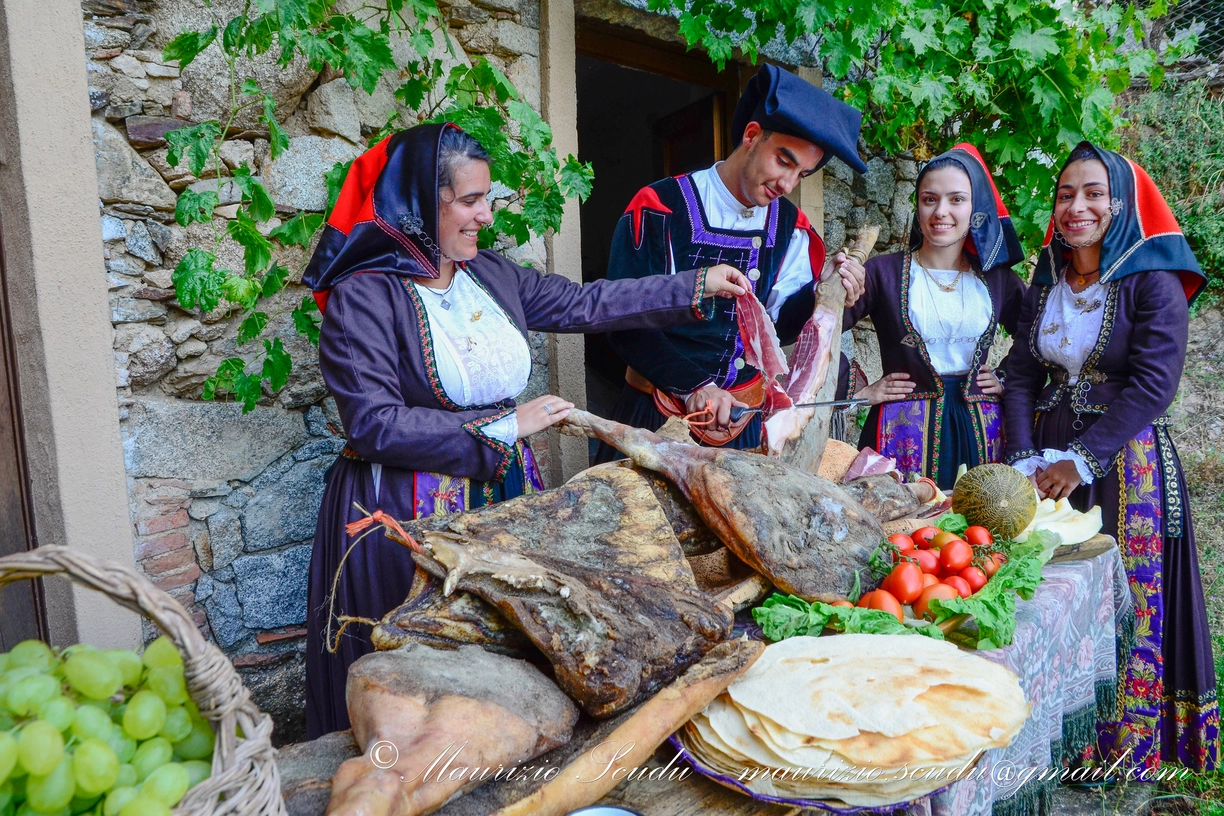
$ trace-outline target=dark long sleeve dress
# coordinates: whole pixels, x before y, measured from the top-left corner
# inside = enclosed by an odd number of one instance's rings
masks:
[[[842,328],[848,330],[865,317],[870,317],[878,337],[884,374],[907,373],[916,387],[907,399],[873,405],[867,416],[859,444],[896,459],[898,469],[910,480],[925,476],[936,480],[943,489],[950,488],[958,466],[1000,461],[1004,447],[1002,415],[998,397],[982,393],[973,374],[987,361],[999,324],[1014,335],[1025,287],[1010,266],[998,265],[977,274],[987,288],[992,307],[988,328],[979,336],[969,376],[941,377],[932,365],[922,336],[914,329],[909,315],[910,252],[873,257],[866,265],[865,292],[858,302],[846,309]],[[949,427],[954,420],[961,424],[954,434]]]
[[[339,408],[349,445],[329,472],[314,543],[309,582],[306,662],[308,739],[348,727],[344,688],[349,664],[372,649],[366,628],[348,627],[334,655],[325,651],[329,596],[338,567],[351,543],[344,526],[363,517],[353,502],[401,520],[459,512],[542,488],[528,444],[510,446],[480,431],[515,409],[513,401],[470,409],[454,404],[441,387],[429,322],[419,294],[409,280],[385,273],[353,274],[335,285],[328,298],[320,339],[320,368]],[[511,263],[486,250],[466,266],[468,274],[497,302],[518,331],[584,332],[657,327],[705,318],[712,303],[701,299],[705,278],[694,271],[633,281],[601,281],[584,286]],[[407,597],[415,569],[408,550],[377,532],[370,533],[349,555],[335,589],[334,613],[378,621]],[[374,463],[382,466],[376,486]]]
[[[1132,764],[1154,766],[1171,761],[1195,769],[1216,767],[1219,718],[1211,646],[1184,475],[1167,428],[1167,410],[1175,398],[1185,360],[1188,325],[1187,299],[1181,279],[1174,272],[1150,271],[1107,283],[1101,331],[1080,373],[1078,386],[1068,385],[1069,373],[1041,356],[1037,339],[1051,285],[1033,285],[1025,299],[1009,361],[1004,399],[1008,462],[1017,462],[1047,449],[1076,452],[1086,461],[1095,479],[1073,491],[1069,502],[1082,512],[1100,504],[1107,534],[1117,537],[1129,578],[1136,611],[1134,641],[1119,668],[1118,717],[1098,724],[1098,745],[1088,747],[1103,759],[1131,750]]]

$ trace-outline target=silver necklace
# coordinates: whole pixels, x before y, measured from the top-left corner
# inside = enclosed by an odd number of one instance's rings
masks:
[[[451,282],[446,288],[440,292],[423,284],[416,284],[421,288],[440,298],[440,304],[444,310],[449,310],[452,304],[446,299],[446,295],[450,293],[454,286],[457,279],[458,270],[456,270]]]

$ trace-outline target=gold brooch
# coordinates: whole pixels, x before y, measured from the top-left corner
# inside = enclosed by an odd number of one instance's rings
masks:
[[[476,322],[481,318],[482,314],[482,310],[478,310],[472,314],[471,318],[471,322]]]
[[[1060,324],[1056,323],[1052,323],[1041,330],[1043,334],[1048,335],[1053,334],[1059,330]]]

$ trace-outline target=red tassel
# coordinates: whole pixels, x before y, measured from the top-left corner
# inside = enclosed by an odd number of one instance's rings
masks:
[[[373,514],[346,525],[346,532],[349,536],[353,536],[377,523],[389,528],[398,534],[408,544],[409,548],[418,553],[423,552],[423,548],[419,545],[411,535],[407,533],[394,517],[377,509]]]

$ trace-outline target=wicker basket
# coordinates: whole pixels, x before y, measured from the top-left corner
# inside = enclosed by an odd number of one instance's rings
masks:
[[[61,546],[44,546],[28,552],[0,557],[0,587],[19,580],[62,574],[74,582],[107,594],[116,602],[149,618],[161,628],[183,655],[186,686],[201,714],[210,721],[217,735],[210,776],[191,789],[173,811],[177,816],[284,816],[287,812],[280,793],[280,781],[271,740],[273,721],[255,706],[231,663],[215,645],[205,640],[182,605],[133,569],[91,557],[75,549]]]

